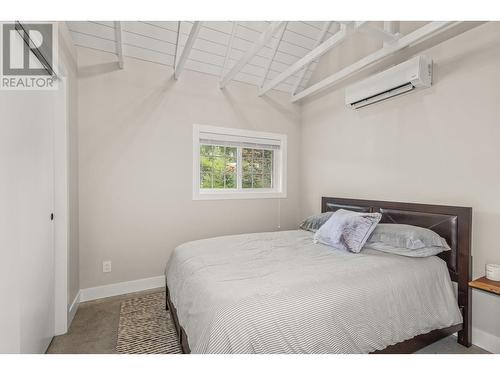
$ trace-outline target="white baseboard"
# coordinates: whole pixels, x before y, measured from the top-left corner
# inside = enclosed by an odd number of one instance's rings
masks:
[[[481,348],[491,353],[496,354],[500,354],[500,337],[495,336],[491,334],[478,329],[472,326],[472,344]],[[453,336],[457,337],[459,335],[455,332]]]
[[[477,346],[495,354],[500,354],[500,337],[496,336],[473,327],[472,328],[472,343]]]
[[[80,302],[83,302],[97,299],[115,296],[130,293],[157,288],[165,286],[165,278],[163,275],[154,277],[118,283],[83,289],[80,292]]]
[[[70,306],[68,310],[67,327],[69,328],[74,318],[78,309],[81,299],[81,291],[78,291],[78,292]]]

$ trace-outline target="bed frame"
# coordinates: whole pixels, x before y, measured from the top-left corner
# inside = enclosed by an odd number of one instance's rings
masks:
[[[471,294],[468,284],[471,278],[471,247],[472,209],[468,207],[463,207],[407,203],[326,197],[322,197],[321,211],[326,212],[344,209],[361,212],[380,212],[382,216],[381,223],[387,223],[408,224],[432,229],[446,240],[452,249],[439,255],[447,264],[451,280],[458,284],[458,304],[463,317],[463,324],[456,325],[441,329],[434,330],[376,352],[373,354],[396,353],[412,353],[430,344],[458,331],[458,342],[467,347],[471,347]],[[179,324],[175,307],[169,298],[168,285],[166,285],[166,306],[172,317],[183,353],[191,353],[185,331]]]

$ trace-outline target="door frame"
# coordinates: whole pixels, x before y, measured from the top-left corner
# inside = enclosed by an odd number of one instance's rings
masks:
[[[54,335],[60,335],[67,332],[69,323],[68,315],[69,283],[68,279],[70,239],[69,212],[69,137],[68,84],[66,67],[61,62],[58,67],[58,85],[55,107],[56,119],[54,129],[54,273],[54,298],[55,303],[54,310],[55,314],[54,319]]]

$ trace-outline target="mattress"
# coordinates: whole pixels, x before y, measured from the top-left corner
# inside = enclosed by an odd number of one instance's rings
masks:
[[[166,276],[171,300],[176,308],[179,323],[185,330],[192,353],[369,353],[431,331],[461,323],[462,319],[445,262],[438,257],[412,258],[365,249],[356,254],[313,243],[312,233],[301,230],[226,236],[184,243],[175,249],[167,265]]]

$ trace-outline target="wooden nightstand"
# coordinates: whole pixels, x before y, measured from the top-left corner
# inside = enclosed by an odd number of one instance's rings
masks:
[[[469,286],[473,288],[478,289],[496,294],[500,295],[500,281],[494,281],[490,280],[485,277],[482,277],[475,280],[469,282]]]

